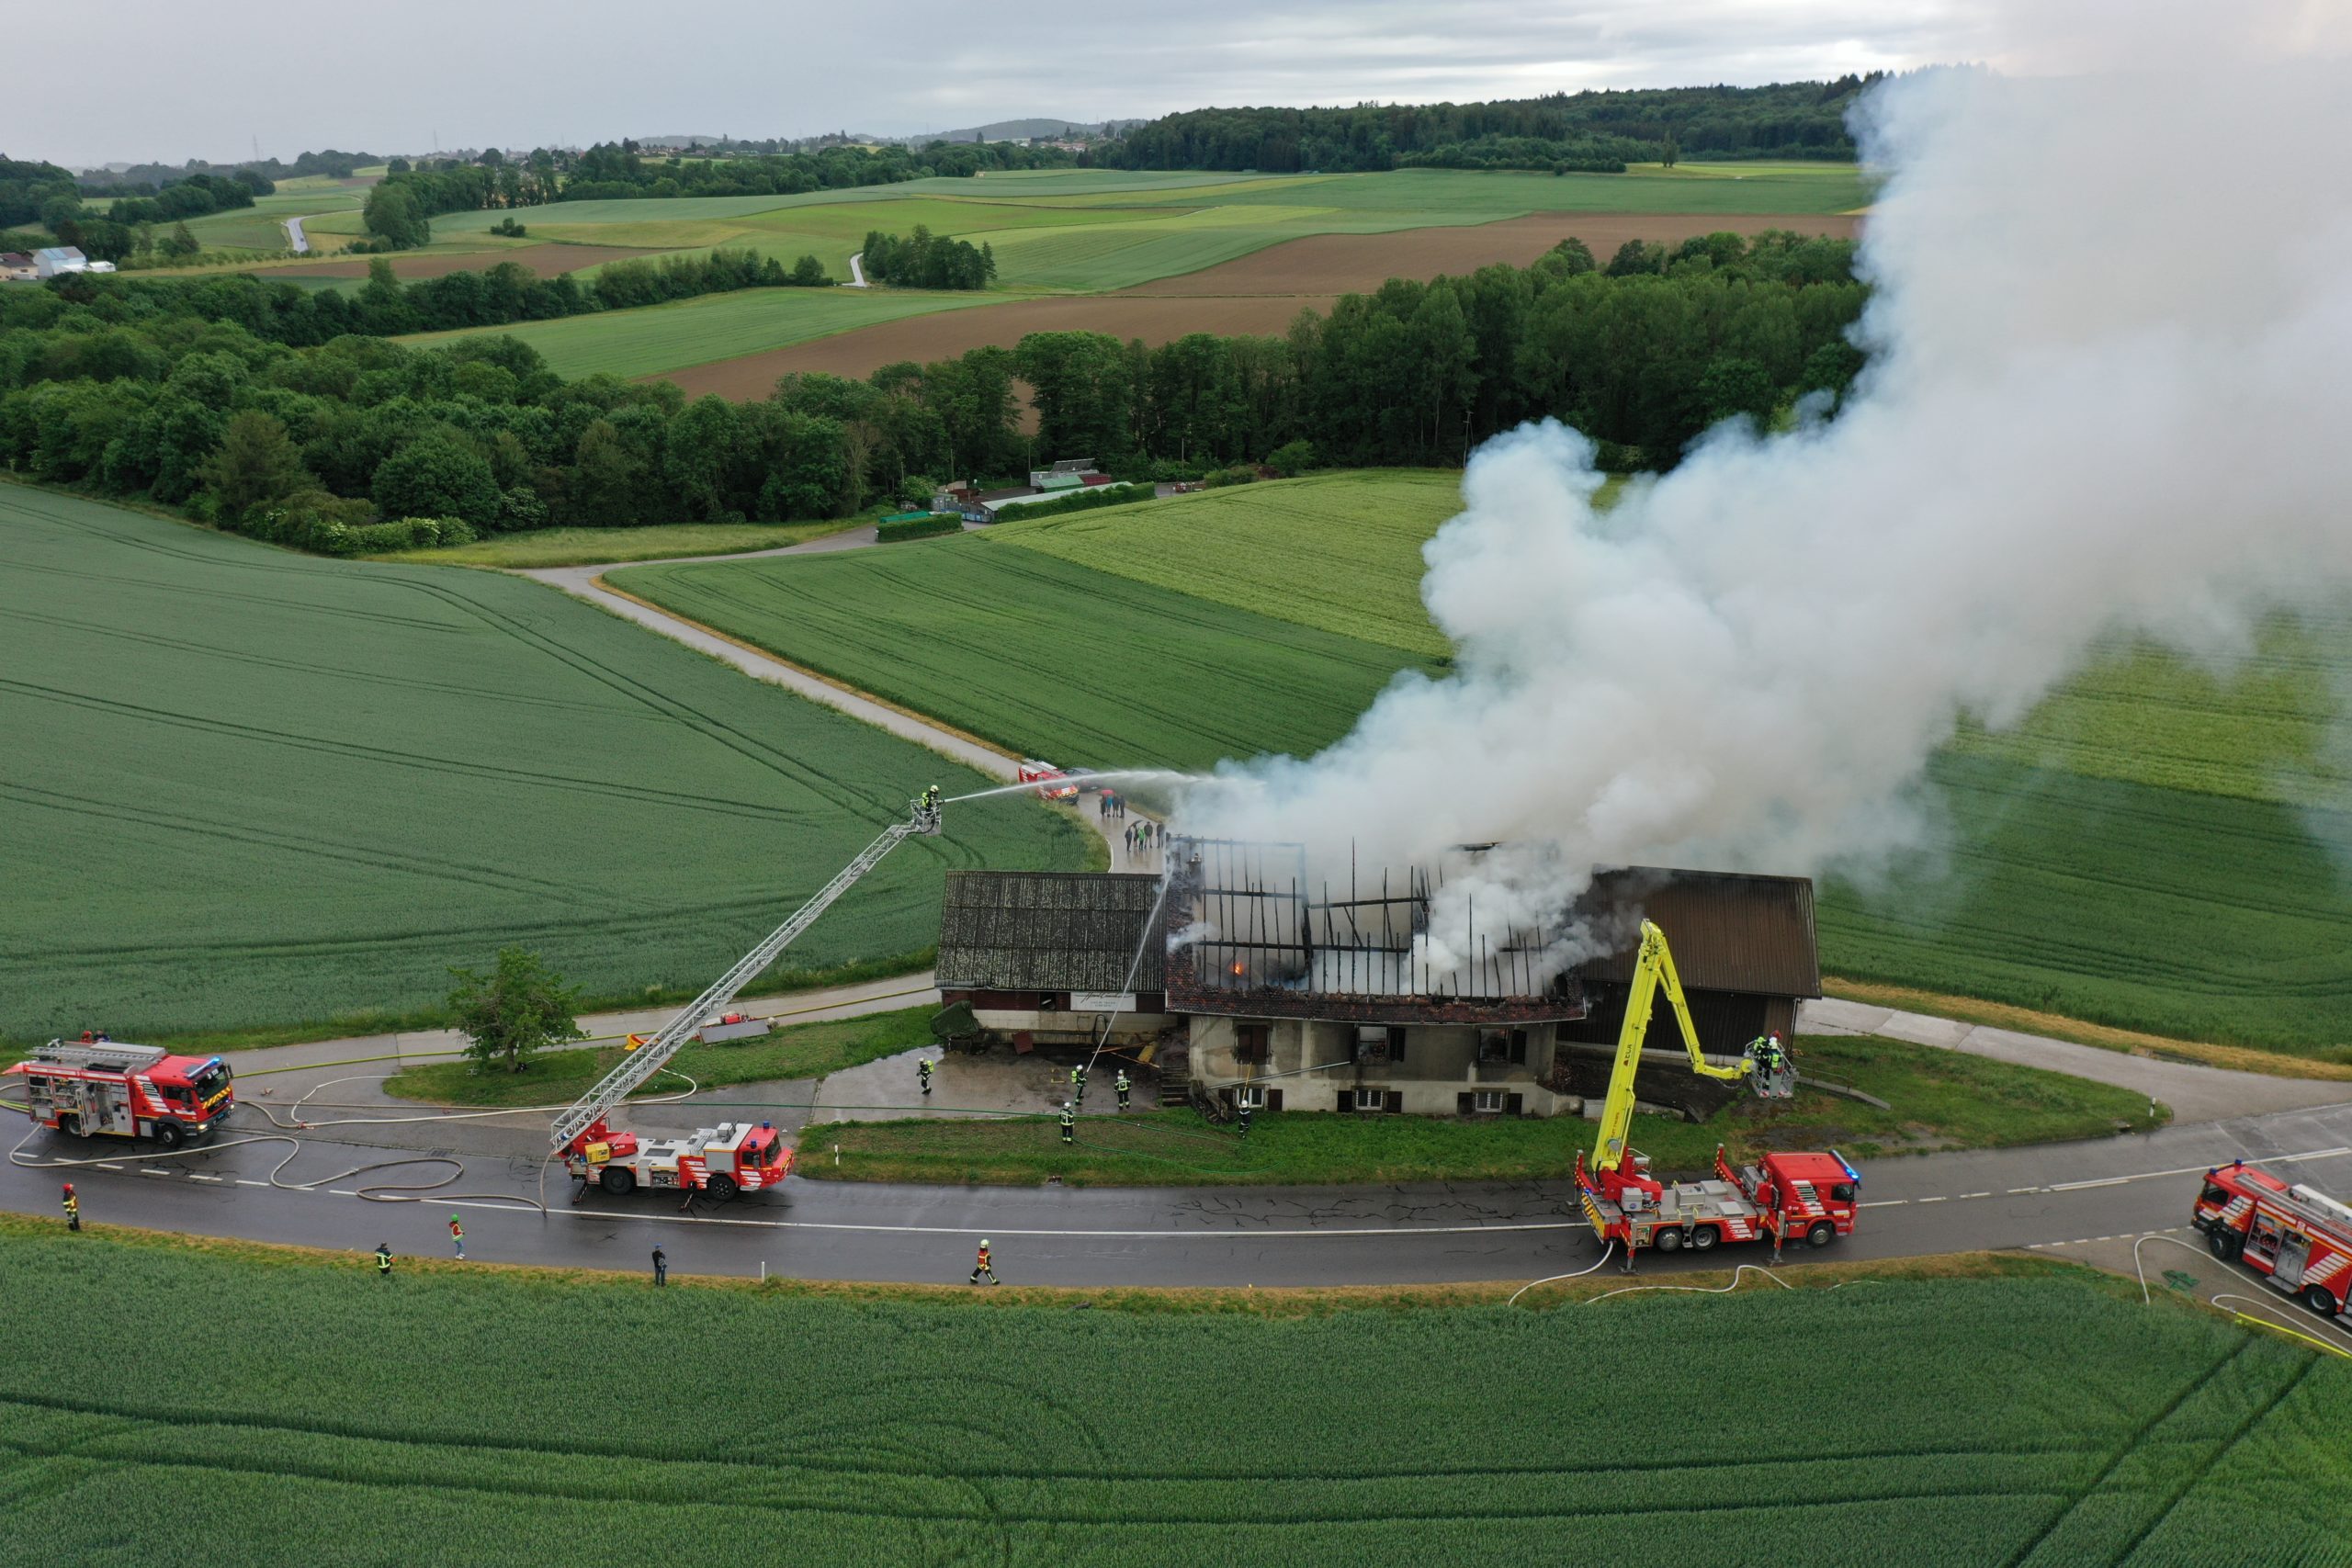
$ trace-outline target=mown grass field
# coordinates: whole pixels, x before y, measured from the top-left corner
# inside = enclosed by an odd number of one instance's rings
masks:
[[[2063,688],[2010,736],[1963,735],[1930,772],[1949,828],[1935,854],[1869,881],[1826,881],[1818,908],[1825,969],[1847,977],[1988,999],[2154,1033],[2352,1060],[2352,761],[2334,722],[2352,681],[2352,617],[2273,627],[2236,673],[2217,674],[2171,655],[2124,648]],[[1338,738],[1395,671],[1436,670],[1442,646],[1419,609],[1419,541],[1454,510],[1444,482],[1429,474],[1331,474],[1027,523],[880,555],[621,572],[622,585],[761,646],[1013,748],[1073,764],[1198,766],[1228,756],[1313,749]]]
[[[1113,1111],[1106,1065],[1095,1081],[1096,1100],[1065,1147],[1056,1117],[862,1121],[809,1125],[800,1136],[807,1146],[838,1150],[838,1162],[812,1162],[802,1173],[811,1179],[960,1184],[1224,1185],[1559,1180],[1570,1174],[1577,1151],[1592,1147],[1592,1125],[1579,1119],[1464,1119],[1338,1114],[1329,1093],[1293,1085],[1283,1112],[1257,1115],[1249,1136],[1205,1122],[1191,1110]],[[1744,1161],[1765,1148],[1834,1147],[1858,1162],[1894,1154],[2093,1138],[2156,1126],[2144,1096],[2064,1075],[1879,1039],[1807,1036],[1795,1043],[1804,1073],[1883,1099],[1890,1111],[1807,1088],[1791,1100],[1738,1100],[1703,1123],[1639,1113],[1629,1139],[1662,1174],[1710,1175],[1718,1145]],[[934,1097],[944,1108],[956,1104],[957,1062],[948,1057],[936,1077]]]
[[[718,294],[644,309],[591,314],[497,329],[537,348],[559,375],[572,378],[601,372],[632,378],[777,347],[905,316],[967,308],[989,302],[987,294],[938,294],[842,288],[772,288]],[[426,344],[479,332],[423,334],[402,341]]]
[[[409,1013],[441,1003],[453,964],[481,966],[505,942],[535,948],[595,999],[699,987],[835,873],[936,775],[951,794],[983,781],[926,751],[731,671],[536,583],[483,572],[338,561],[297,555],[47,491],[0,486],[0,1038],[29,1039],[106,1027],[118,1037]],[[1081,832],[1065,818],[1010,801],[963,814],[944,838],[910,842],[805,938],[786,964],[794,971],[920,953],[935,942],[940,875],[947,865],[1080,865]]]
[[[620,529],[581,527],[549,528],[488,536],[468,545],[410,551],[384,558],[417,563],[477,566],[520,570],[599,563],[639,561],[776,548],[804,543],[858,525],[839,520],[794,524],[695,524],[648,525]]]
[[[1126,1565],[1521,1564],[1575,1554],[1596,1564],[1750,1565],[1791,1548],[1824,1568],[1958,1564],[2196,1564],[2335,1562],[2352,1487],[2334,1438],[2352,1417],[2348,1369],[2166,1302],[2150,1308],[2075,1277],[1876,1281],[1864,1288],[1626,1297],[1545,1308],[1473,1305],[1320,1312],[1171,1311],[1147,1298],[1070,1302],[687,1287],[404,1262],[389,1282],[320,1256],[53,1234],[8,1221],[0,1323],[18,1352],[0,1372],[0,1479],[10,1497],[10,1534],[56,1568],[174,1560],[189,1540],[184,1512],[135,1500],[193,1497],[234,1527],[236,1561],[258,1568],[457,1562],[491,1568],[573,1558],[672,1561],[681,1542],[725,1540],[729,1556],[786,1562],[928,1563],[961,1560]],[[105,1377],[61,1384],[57,1368],[103,1366],[194,1303],[229,1325],[173,1364],[168,1390]],[[1639,1411],[1633,1443],[1576,1436],[1576,1412]],[[582,1372],[582,1346],[645,1346]],[[1021,1246],[1008,1242],[996,1262],[1018,1285]]]

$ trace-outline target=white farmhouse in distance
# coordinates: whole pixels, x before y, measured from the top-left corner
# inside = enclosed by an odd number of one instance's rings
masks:
[[[36,278],[49,278],[65,274],[87,271],[89,265],[87,259],[78,247],[62,246],[40,249],[32,253]]]

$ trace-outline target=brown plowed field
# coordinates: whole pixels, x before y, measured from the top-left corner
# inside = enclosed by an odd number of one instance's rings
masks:
[[[714,392],[730,399],[755,400],[769,396],[778,377],[793,372],[823,371],[860,379],[884,365],[903,360],[924,362],[951,358],[978,345],[1014,346],[1023,336],[1036,332],[1085,331],[1141,339],[1153,346],[1193,333],[1271,335],[1283,333],[1301,309],[1329,310],[1331,295],[1137,298],[1128,293],[1015,301],[905,318],[750,355],[713,362],[665,374],[693,397]]]
[[[1027,333],[1090,330],[1155,345],[1192,333],[1268,335],[1282,333],[1302,308],[1326,311],[1340,293],[1370,291],[1390,277],[1464,274],[1493,262],[1527,265],[1564,237],[1579,237],[1603,263],[1628,239],[1676,243],[1692,235],[1724,230],[1750,234],[1770,228],[1845,238],[1858,233],[1860,219],[1842,215],[1611,214],[1544,214],[1475,226],[1430,228],[1374,234],[1311,236],[1290,241],[1210,268],[1109,294],[1028,300],[904,318],[774,350],[669,372],[666,377],[695,397],[712,392],[739,400],[764,399],[785,373],[818,371],[861,378],[887,363],[938,361],[982,345],[1012,346]]]
[[[1198,272],[1156,280],[1125,291],[1127,296],[1235,295],[1370,292],[1391,277],[1432,278],[1442,274],[1460,276],[1493,263],[1526,265],[1564,238],[1578,237],[1603,265],[1627,242],[1634,240],[1676,244],[1692,236],[1724,230],[1750,235],[1771,228],[1842,238],[1853,238],[1860,220],[1848,215],[1693,215],[1611,213],[1608,214],[1544,214],[1474,226],[1426,228],[1372,234],[1324,234],[1288,241]]]
[[[464,270],[483,271],[502,263],[514,262],[542,277],[653,253],[643,249],[558,243],[546,243],[475,253],[432,253],[389,255],[396,276],[404,279],[436,277]],[[254,269],[255,276],[365,278],[372,257],[361,256],[341,261],[290,265]]]

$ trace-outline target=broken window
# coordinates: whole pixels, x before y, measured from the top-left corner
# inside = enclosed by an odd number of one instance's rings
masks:
[[[1264,1065],[1270,1060],[1271,1026],[1264,1023],[1237,1023],[1234,1027],[1235,1039],[1234,1056],[1237,1063]]]

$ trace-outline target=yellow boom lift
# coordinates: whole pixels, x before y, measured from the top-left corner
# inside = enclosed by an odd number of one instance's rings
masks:
[[[1752,1056],[1730,1067],[1710,1061],[1702,1050],[1666,936],[1655,923],[1645,919],[1591,1162],[1578,1154],[1575,1170],[1582,1206],[1599,1238],[1623,1245],[1628,1268],[1639,1247],[1704,1250],[1723,1242],[1772,1238],[1776,1254],[1785,1236],[1799,1235],[1816,1248],[1852,1230],[1860,1177],[1838,1154],[1765,1153],[1758,1165],[1733,1168],[1718,1146],[1714,1180],[1665,1184],[1648,1175],[1648,1159],[1628,1145],[1639,1061],[1660,989],[1668,998],[1695,1074],[1723,1081],[1737,1081],[1763,1069]]]

